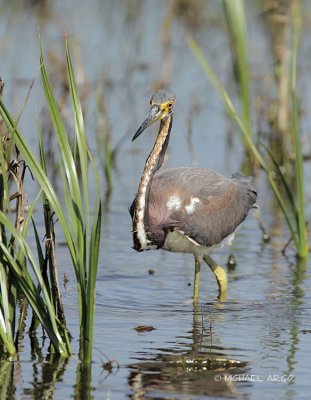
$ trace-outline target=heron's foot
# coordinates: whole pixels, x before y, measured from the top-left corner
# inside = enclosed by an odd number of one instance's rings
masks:
[[[216,278],[218,285],[219,291],[218,296],[218,300],[222,301],[226,300],[227,295],[228,283],[226,271],[212,259],[209,255],[205,255],[203,258],[204,260],[213,272]]]

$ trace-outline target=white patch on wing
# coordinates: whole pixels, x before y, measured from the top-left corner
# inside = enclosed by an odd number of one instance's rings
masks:
[[[185,206],[186,211],[189,215],[193,213],[198,205],[202,203],[201,202],[199,198],[195,197],[191,197],[190,202],[190,203]]]
[[[180,196],[174,195],[172,197],[171,195],[166,204],[166,205],[169,210],[173,210],[178,211],[181,207],[181,201],[179,197]]]

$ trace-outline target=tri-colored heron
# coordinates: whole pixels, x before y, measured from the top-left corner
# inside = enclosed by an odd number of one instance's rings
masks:
[[[175,95],[171,90],[163,89],[155,92],[150,101],[151,107],[147,117],[135,134],[132,140],[136,139],[146,128],[156,121],[160,119],[160,128],[153,148],[146,161],[145,167],[139,184],[137,193],[130,209],[133,226],[133,237],[134,249],[138,251],[153,249],[162,249],[174,252],[192,253],[195,259],[194,302],[198,301],[200,278],[200,267],[202,259],[206,262],[215,275],[219,288],[219,298],[225,298],[227,290],[227,275],[223,268],[216,263],[209,255],[209,250],[213,247],[233,240],[235,230],[246,217],[248,212],[255,204],[257,194],[250,177],[244,177],[236,173],[231,178],[227,178],[216,172],[205,169],[192,167],[172,168],[157,172],[161,167],[168,145],[173,119],[173,109],[175,101]]]

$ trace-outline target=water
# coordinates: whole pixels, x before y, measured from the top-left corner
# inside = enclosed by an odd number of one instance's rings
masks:
[[[238,135],[234,130],[232,145],[227,140],[232,127],[225,117],[221,106],[183,39],[186,28],[191,21],[173,18],[169,46],[165,48],[164,22],[170,13],[166,2],[151,1],[103,2],[47,2],[47,8],[33,8],[2,1],[0,17],[2,76],[6,83],[6,102],[17,114],[33,77],[35,84],[21,119],[20,126],[29,142],[37,146],[35,113],[41,114],[43,101],[38,64],[37,26],[40,27],[45,55],[49,54],[48,68],[58,89],[62,79],[54,57],[63,58],[63,28],[67,31],[83,76],[81,90],[88,90],[86,97],[86,120],[92,151],[98,155],[93,133],[96,127],[94,116],[95,88],[100,87],[105,101],[114,145],[127,133],[118,155],[110,207],[103,217],[103,239],[97,285],[96,302],[97,307],[92,375],[81,369],[78,361],[79,329],[75,281],[66,250],[58,237],[57,252],[62,293],[74,354],[69,360],[56,360],[47,355],[47,341],[36,352],[32,352],[26,328],[20,353],[14,363],[1,365],[1,390],[14,398],[29,399],[33,398],[158,399],[234,398],[243,399],[308,399],[310,391],[310,369],[311,281],[309,265],[298,264],[290,249],[286,258],[280,252],[289,236],[280,213],[274,205],[263,175],[255,180],[260,194],[259,201],[266,229],[272,234],[272,242],[264,245],[257,221],[251,213],[239,231],[232,248],[220,249],[213,253],[215,259],[224,266],[231,251],[237,259],[237,266],[229,272],[229,291],[227,301],[220,303],[216,301],[217,285],[211,272],[206,267],[202,269],[200,303],[195,309],[191,301],[194,266],[192,255],[171,254],[159,251],[136,253],[131,248],[131,225],[127,209],[135,193],[146,156],[154,140],[152,128],[132,145],[129,140],[145,116],[153,84],[160,81],[171,86],[177,95],[174,124],[166,166],[191,165],[191,158],[187,142],[187,121],[192,118],[194,155],[198,164],[229,175],[239,169],[243,154]],[[230,60],[219,3],[208,1],[201,16],[202,22],[195,32],[223,80],[228,81]],[[259,73],[271,75],[273,66],[263,62],[268,51],[263,27],[259,18],[259,5],[255,1],[249,9],[250,40],[258,54],[251,63],[255,72],[254,86],[260,94],[266,84],[257,78]],[[302,69],[307,67],[309,49],[305,43]],[[137,332],[136,328],[143,325],[153,327],[151,331]],[[304,115],[304,130],[308,128],[311,119]],[[305,104],[309,103],[309,91],[305,88]],[[306,176],[310,177],[310,165],[306,163]],[[309,14],[308,3],[304,3],[304,13]],[[36,190],[29,185],[29,198]],[[307,202],[311,194],[307,187]],[[310,85],[304,76],[306,88]],[[79,43],[79,52],[74,44]]]

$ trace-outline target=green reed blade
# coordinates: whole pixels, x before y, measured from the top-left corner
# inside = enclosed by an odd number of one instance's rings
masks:
[[[78,161],[80,165],[82,184],[83,212],[81,208],[80,216],[83,221],[83,231],[79,232],[80,236],[79,240],[81,244],[79,248],[81,251],[80,258],[81,278],[85,280],[87,273],[86,269],[87,257],[87,247],[85,241],[89,236],[89,196],[88,173],[88,151],[89,153],[84,127],[83,115],[80,101],[75,80],[69,47],[67,38],[65,42],[66,46],[66,55],[69,89],[74,117],[75,129],[75,140],[77,144],[78,154]],[[79,191],[81,191],[81,187],[79,184]]]
[[[218,94],[226,108],[229,115],[232,119],[234,119],[240,128],[245,142],[247,146],[252,152],[262,167],[267,168],[264,161],[256,146],[251,139],[251,135],[249,133],[248,128],[244,121],[240,117],[235,108],[231,100],[229,95],[220,82],[215,73],[209,64],[204,54],[201,49],[197,43],[189,34],[186,38],[189,46],[215,90]]]
[[[245,17],[245,8],[243,0],[224,0],[222,1],[230,37],[232,49],[234,53],[234,62],[236,73],[236,77],[239,84],[240,92],[240,97],[242,105],[242,119],[246,127],[248,134],[253,136],[252,129],[250,103],[251,105],[250,93],[248,53],[247,46],[247,33]]]
[[[295,166],[297,190],[298,218],[298,233],[299,239],[298,256],[301,258],[307,258],[309,254],[308,237],[306,225],[305,210],[304,170],[301,139],[299,115],[297,103],[297,55],[300,43],[301,25],[301,18],[299,4],[293,1],[292,8],[293,38],[291,64],[291,93],[292,115],[292,131],[294,139],[295,162]]]
[[[64,165],[65,172],[71,198],[72,198],[72,205],[71,209],[76,213],[76,218],[71,218],[71,226],[73,237],[81,237],[83,234],[83,222],[81,217],[83,213],[83,209],[80,191],[80,187],[76,168],[68,137],[54,96],[45,66],[41,46],[40,48],[40,59],[41,77],[46,100],[60,148],[61,154],[61,159]],[[81,251],[77,247],[76,252]]]
[[[92,231],[91,236],[90,248],[88,281],[87,296],[88,311],[87,315],[86,324],[86,333],[85,337],[86,341],[85,345],[86,345],[84,352],[85,356],[85,361],[89,363],[92,359],[92,348],[94,332],[95,306],[95,293],[98,264],[100,244],[101,228],[101,203],[98,198],[97,205],[95,211]]]
[[[98,263],[101,223],[101,213],[100,190],[99,179],[95,164],[87,143],[82,110],[75,79],[69,47],[68,41],[66,38],[66,54],[68,77],[71,100],[75,123],[75,134],[78,150],[78,157],[81,168],[82,186],[84,210],[83,217],[84,215],[83,260],[86,266],[86,260],[89,259],[89,266],[87,271],[82,270],[81,277],[86,280],[86,293],[81,299],[82,321],[83,347],[80,353],[83,353],[83,362],[90,362],[92,359],[92,353],[95,311],[95,291]],[[89,200],[89,169],[88,166],[90,161],[96,182],[95,205],[95,212],[92,224],[90,242],[88,245],[89,235],[89,215],[90,211]]]
[[[3,264],[0,262],[0,280],[1,296],[0,319],[0,335],[2,343],[5,348],[10,355],[15,355],[16,351],[14,341],[14,337],[13,337],[10,305],[9,295],[8,291],[7,272]]]
[[[23,226],[23,229],[21,233],[23,236],[26,241],[26,238],[29,224],[33,217],[34,212],[40,199],[42,195],[42,189],[40,189],[37,195],[34,200],[33,200],[31,205],[28,209],[25,218]]]
[[[10,213],[9,198],[10,196],[9,193],[8,181],[9,182],[8,176],[9,160],[6,156],[3,145],[2,137],[0,137],[0,173],[1,171],[0,180],[0,209],[5,210],[9,210]]]

